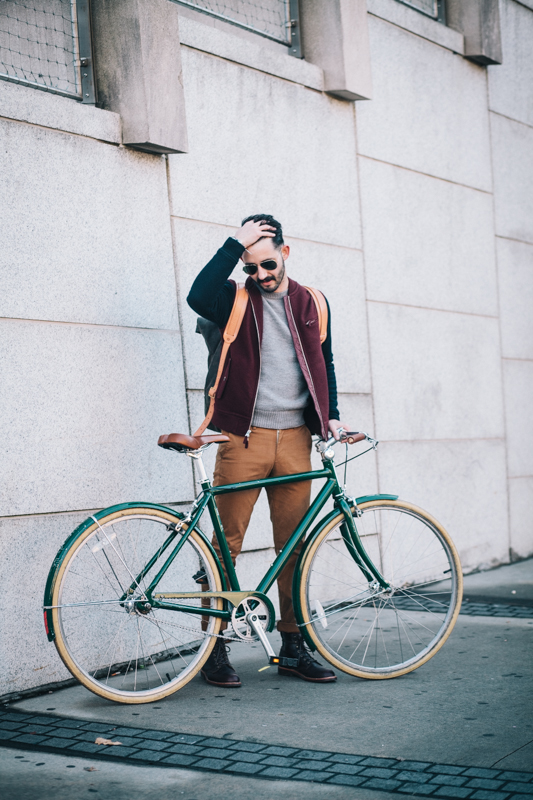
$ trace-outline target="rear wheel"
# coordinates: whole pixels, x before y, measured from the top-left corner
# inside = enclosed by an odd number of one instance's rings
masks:
[[[55,643],[60,656],[71,673],[90,690],[108,699],[124,703],[142,703],[156,701],[178,690],[194,677],[210,654],[221,623],[220,619],[194,614],[148,607],[142,595],[182,537],[167,527],[177,521],[175,516],[163,510],[139,507],[114,512],[96,521],[75,540],[64,558],[54,585],[52,597]],[[157,587],[157,592],[197,592],[204,588],[220,592],[222,585],[217,564],[209,548],[198,533],[192,531]],[[200,607],[202,602],[212,608],[221,608],[222,601],[216,598],[193,599],[183,602]],[[133,592],[128,591],[143,568],[156,555],[154,563]],[[201,588],[197,580],[202,570],[205,575],[201,580],[209,586]]]
[[[462,572],[457,552],[448,534],[436,520],[416,506],[401,501],[375,500],[357,506],[361,515],[354,520],[364,547],[372,561],[390,584],[390,590],[383,590],[377,583],[368,581],[353,556],[355,548],[342,534],[343,515],[339,514],[319,535],[306,552],[301,566],[300,603],[303,624],[317,649],[328,661],[342,671],[362,678],[379,679],[397,677],[418,668],[437,652],[451,633],[459,613],[462,595]]]

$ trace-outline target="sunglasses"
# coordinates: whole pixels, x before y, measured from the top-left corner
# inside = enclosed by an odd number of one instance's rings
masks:
[[[271,259],[260,262],[260,266],[264,269],[271,271],[275,270],[279,265],[276,260]],[[255,275],[258,270],[258,265],[251,263],[245,263],[243,267],[244,272],[249,275]]]

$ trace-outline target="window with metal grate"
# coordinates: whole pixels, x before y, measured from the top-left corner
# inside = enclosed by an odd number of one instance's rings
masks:
[[[284,45],[288,48],[290,54],[297,57],[301,57],[298,0],[173,0],[180,5],[195,9],[213,17],[227,22]]]
[[[90,15],[89,0],[0,0],[0,78],[76,99],[94,105],[95,97],[90,30]]]
[[[445,11],[445,0],[396,0],[432,18],[441,23],[446,24]]]

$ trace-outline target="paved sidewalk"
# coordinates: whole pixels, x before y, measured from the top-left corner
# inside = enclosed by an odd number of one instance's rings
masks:
[[[391,681],[361,681],[340,673],[337,684],[319,686],[278,676],[274,668],[263,670],[266,661],[260,646],[236,645],[230,655],[243,680],[243,688],[223,691],[196,679],[177,694],[155,705],[127,706],[106,702],[79,686],[11,703],[4,711],[2,729],[14,733],[4,744],[19,748],[30,747],[27,765],[62,758],[79,770],[83,785],[86,777],[80,759],[72,760],[75,752],[97,761],[110,776],[115,769],[135,771],[142,786],[152,773],[164,774],[163,761],[178,780],[192,774],[191,791],[184,789],[184,800],[232,796],[266,800],[282,791],[290,798],[309,797],[377,798],[426,796],[485,800],[524,800],[533,797],[533,745],[531,644],[533,636],[533,620],[508,617],[461,616],[447,644],[430,662],[411,674]],[[516,564],[480,575],[491,578],[490,587],[506,587],[511,598]],[[26,767],[27,785],[17,778],[18,794],[8,795],[16,800],[44,800],[44,795],[31,795],[31,770]],[[124,742],[103,755],[93,741],[98,734]],[[19,769],[15,751],[4,749],[4,761],[11,776]],[[49,749],[37,762],[35,752],[54,746],[56,755]],[[528,561],[520,573],[531,572],[533,561]],[[148,768],[132,765],[150,761],[156,766]],[[105,796],[100,786],[99,797],[120,798],[111,792]],[[102,759],[126,761],[123,766]],[[246,772],[234,773],[236,763]],[[167,776],[161,786],[172,784]],[[21,794],[24,785],[30,794]]]

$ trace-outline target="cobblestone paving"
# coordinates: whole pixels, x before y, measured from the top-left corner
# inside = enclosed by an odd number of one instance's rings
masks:
[[[16,711],[0,711],[0,745],[74,754],[140,763],[230,773],[276,779],[318,782],[434,798],[466,798],[470,800],[533,800],[533,773],[441,764],[275,746],[260,743],[111,725],[103,723]],[[94,743],[97,736],[121,742],[121,746],[102,746]]]
[[[515,605],[499,603],[476,602],[472,600],[464,600],[460,612],[462,614],[474,616],[483,616],[513,618],[533,618],[533,607]]]
[[[526,619],[533,618],[533,607],[503,603],[479,602],[474,600],[464,599],[461,607],[460,614],[472,616],[486,616],[500,618],[517,618]],[[407,597],[395,596],[394,603],[396,607],[407,610],[420,611],[420,605],[418,601]],[[432,602],[425,600],[425,607],[430,611],[432,607]],[[435,602],[434,607],[434,611],[440,611],[440,605]]]

